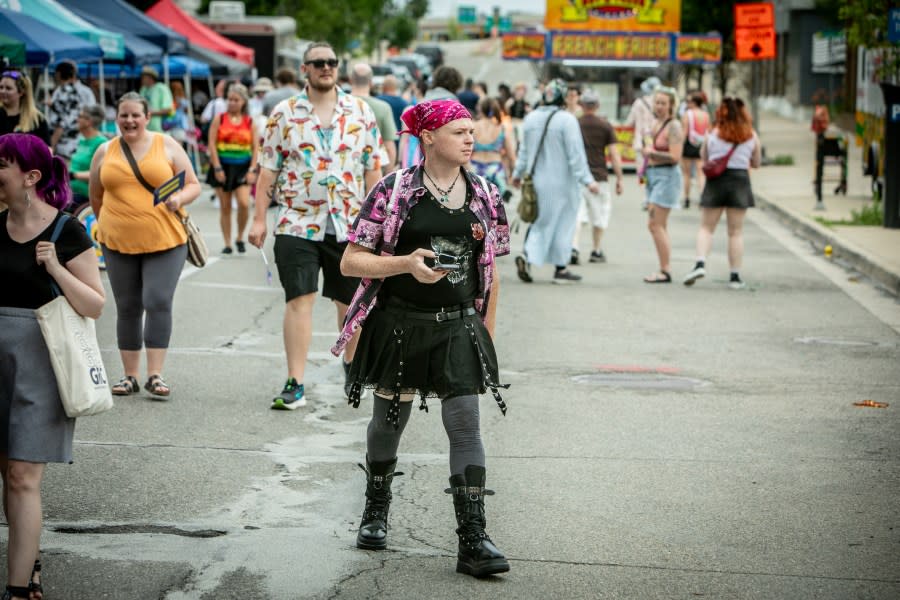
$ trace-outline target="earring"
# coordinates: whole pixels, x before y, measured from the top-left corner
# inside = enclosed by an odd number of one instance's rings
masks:
[[[27,189],[26,191],[25,189],[26,203],[26,208],[30,208],[32,203],[30,194]]]

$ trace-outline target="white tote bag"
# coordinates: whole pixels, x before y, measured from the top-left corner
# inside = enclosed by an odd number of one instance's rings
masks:
[[[64,409],[68,417],[73,418],[101,413],[113,407],[113,401],[97,340],[94,320],[77,314],[53,281],[53,290],[60,295],[34,311],[47,347]],[[68,215],[62,215],[50,240],[55,243]]]

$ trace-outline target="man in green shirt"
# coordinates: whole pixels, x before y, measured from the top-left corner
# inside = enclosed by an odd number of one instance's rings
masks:
[[[150,112],[150,120],[147,126],[148,131],[163,132],[162,121],[163,117],[170,115],[173,111],[173,98],[170,90],[163,82],[159,81],[159,73],[153,67],[145,66],[142,70],[140,95],[148,101]]]

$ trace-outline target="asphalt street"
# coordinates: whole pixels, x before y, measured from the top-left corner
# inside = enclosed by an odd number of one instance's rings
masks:
[[[79,420],[74,465],[50,465],[44,486],[44,562],[47,599],[412,598],[896,598],[900,593],[900,537],[896,500],[900,487],[900,449],[897,409],[900,404],[900,334],[884,324],[866,304],[899,311],[897,301],[872,290],[865,302],[850,296],[868,283],[851,282],[765,214],[754,212],[746,231],[745,291],[728,289],[723,230],[718,233],[707,277],[693,288],[645,284],[640,279],[655,268],[655,255],[640,206],[640,191],[631,175],[624,195],[617,199],[605,247],[610,263],[577,266],[585,281],[569,287],[550,284],[551,267],[536,270],[531,286],[518,281],[511,258],[502,259],[497,344],[510,412],[503,418],[489,395],[482,399],[482,428],[488,456],[488,531],[513,562],[510,574],[481,582],[455,573],[455,539],[451,499],[442,492],[447,483],[446,440],[435,403],[429,413],[415,411],[402,445],[388,552],[359,551],[353,546],[365,488],[362,462],[369,401],[355,411],[343,401],[340,362],[328,352],[337,329],[333,307],[324,299],[317,304],[306,409],[284,413],[267,408],[284,377],[281,336],[283,298],[276,279],[270,286],[259,250],[220,259],[199,271],[187,266],[176,296],[176,326],[165,373],[175,395],[165,403],[142,395],[119,400],[113,412]],[[691,210],[672,213],[675,277],[691,268],[698,213]],[[111,378],[120,375],[114,337],[115,308],[111,300],[97,326]],[[217,212],[205,193],[192,210],[215,251],[219,248]],[[890,403],[886,409],[853,406],[866,399]],[[514,235],[513,248],[521,248],[523,228]]]
[[[343,400],[341,363],[328,352],[338,330],[333,306],[323,299],[315,307],[313,344],[306,382],[310,406],[291,413],[268,410],[285,377],[281,332],[283,299],[276,273],[270,284],[259,250],[215,259],[203,270],[186,267],[176,295],[175,328],[165,374],[174,391],[169,402],[154,401],[144,394],[119,400],[113,412],[78,420],[74,464],[48,466],[44,488],[44,578],[47,600],[413,599],[502,598],[539,599],[894,599],[900,597],[900,367],[899,300],[828,260],[760,210],[751,211],[746,232],[745,290],[729,290],[724,224],[717,233],[707,277],[692,288],[641,282],[657,265],[635,178],[629,174],[624,195],[616,200],[605,247],[609,262],[574,267],[585,281],[569,287],[551,285],[552,267],[537,268],[533,285],[518,281],[511,256],[500,260],[501,289],[496,340],[509,411],[503,418],[489,394],[481,400],[482,427],[488,462],[487,530],[511,561],[511,572],[482,582],[455,573],[455,524],[447,484],[447,444],[436,401],[428,413],[415,410],[401,446],[387,552],[368,552],[354,548],[366,480],[361,469],[370,401],[355,410]],[[672,213],[673,275],[678,279],[693,265],[697,210]],[[97,328],[111,378],[122,375],[115,344],[115,307],[110,298]],[[221,247],[217,211],[205,193],[192,209],[215,254]],[[497,78],[496,68],[471,57],[462,61],[468,73]],[[528,75],[520,64],[503,73],[509,83]],[[865,400],[888,403],[887,409],[855,406]],[[521,249],[524,227],[513,234],[513,250]],[[590,249],[587,230],[580,236],[583,256]],[[772,176],[765,168],[753,174],[755,182]]]

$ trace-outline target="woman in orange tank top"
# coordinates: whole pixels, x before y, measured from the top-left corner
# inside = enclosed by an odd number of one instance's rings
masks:
[[[179,143],[168,135],[147,131],[149,108],[146,100],[136,93],[128,92],[119,99],[117,107],[117,125],[122,134],[98,147],[91,164],[89,190],[91,205],[97,221],[97,236],[102,248],[117,309],[117,342],[126,375],[111,388],[114,395],[137,394],[141,349],[146,348],[148,378],[144,387],[153,396],[167,398],[171,392],[161,375],[172,328],[172,302],[176,285],[187,255],[185,230],[176,212],[199,196],[201,188],[189,158]],[[154,205],[154,197],[141,182],[135,171],[153,188],[157,188],[178,173],[185,172],[185,185],[162,202]],[[136,168],[131,167],[125,149],[130,149]]]

